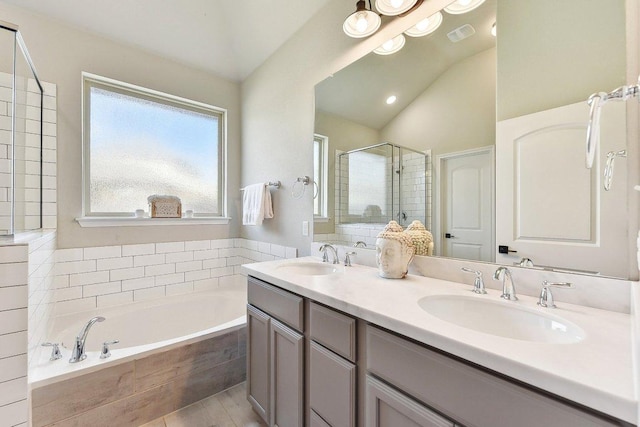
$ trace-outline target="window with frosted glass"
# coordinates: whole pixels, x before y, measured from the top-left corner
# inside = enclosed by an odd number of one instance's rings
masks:
[[[191,209],[197,214],[219,216],[223,215],[222,203],[224,111],[190,101],[127,85],[85,77],[85,215],[127,215],[137,209],[148,209],[147,197],[154,194],[178,196],[181,200],[183,212]]]
[[[314,216],[318,216],[323,217],[327,216],[326,208],[327,162],[327,153],[328,137],[318,134],[314,134],[314,181],[316,185],[316,193],[314,199]]]

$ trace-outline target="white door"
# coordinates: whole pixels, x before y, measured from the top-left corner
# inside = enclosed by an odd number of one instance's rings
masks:
[[[475,150],[452,154],[440,157],[440,166],[442,221],[440,233],[441,256],[490,262],[494,260],[493,229],[494,186],[493,181],[493,150],[491,146],[480,150]]]
[[[497,123],[496,163],[497,243],[517,252],[506,254],[496,252],[496,262],[509,265],[525,257],[531,259],[535,266],[565,269],[622,277],[628,276],[627,223],[627,159],[621,158],[616,159],[611,191],[604,191],[601,179],[607,151],[620,151],[626,147],[626,123],[624,103],[609,102],[603,107],[601,119],[601,138],[593,168],[589,170],[585,166],[585,141],[589,108],[586,101],[503,121]]]

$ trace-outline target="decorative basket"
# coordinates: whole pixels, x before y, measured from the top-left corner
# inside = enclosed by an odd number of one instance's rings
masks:
[[[151,218],[180,218],[182,215],[182,210],[181,201],[177,196],[156,195],[148,196],[149,210]]]
[[[409,235],[416,250],[415,255],[432,255],[433,251],[433,237],[432,235],[419,220],[414,220],[407,228],[405,232]]]

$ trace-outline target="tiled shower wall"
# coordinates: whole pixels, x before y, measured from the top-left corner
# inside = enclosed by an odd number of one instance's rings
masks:
[[[12,106],[12,78],[10,74],[0,72],[0,235],[7,234],[10,227],[12,198],[11,181],[12,157],[16,159],[15,193],[17,222],[16,227],[26,231],[40,228],[40,142],[39,138],[40,126],[40,98],[34,79],[28,79],[26,92],[20,92],[16,110],[15,152],[12,152],[11,139],[12,122],[11,118]],[[56,228],[56,85],[43,82],[44,92],[43,100],[42,145],[42,192],[43,228]]]

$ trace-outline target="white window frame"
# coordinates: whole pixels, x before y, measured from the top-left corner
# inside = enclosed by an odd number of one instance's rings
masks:
[[[83,217],[76,220],[84,227],[131,225],[162,225],[175,224],[179,221],[194,224],[228,223],[227,210],[227,110],[214,106],[108,78],[89,73],[82,72],[83,158]],[[218,169],[218,204],[220,208],[220,212],[216,214],[211,213],[207,214],[196,213],[195,218],[165,219],[161,220],[154,218],[150,222],[143,219],[131,219],[131,213],[113,212],[107,213],[90,211],[90,149],[91,145],[90,136],[90,87],[99,87],[123,94],[200,112],[212,113],[220,118],[219,126]]]
[[[329,140],[328,136],[314,133],[314,144],[319,142],[321,155],[320,164],[320,182],[316,182],[317,186],[317,197],[319,198],[320,210],[321,210],[320,214],[315,214],[315,202],[314,205],[314,221],[319,222],[328,221],[328,166],[329,160],[328,156],[329,148]]]

